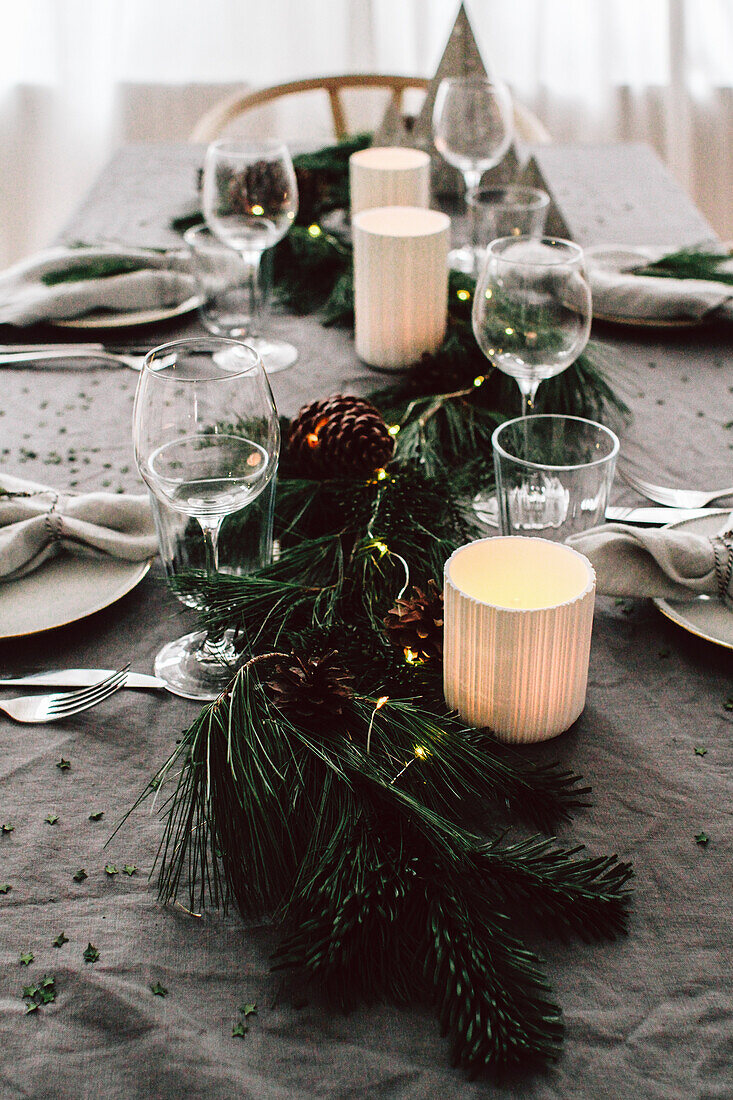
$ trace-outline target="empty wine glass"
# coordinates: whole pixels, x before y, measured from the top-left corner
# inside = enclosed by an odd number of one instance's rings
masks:
[[[446,161],[462,173],[467,194],[478,187],[483,173],[499,164],[509,149],[513,134],[513,110],[511,96],[507,87],[499,82],[480,75],[442,79],[437,91],[433,114],[433,134],[435,146]],[[474,273],[476,240],[473,215],[469,209],[470,247],[451,251],[450,258],[451,265],[469,273]]]
[[[248,346],[229,340],[205,338],[180,341],[156,348],[146,356],[136,393],[133,417],[133,442],[138,469],[153,495],[172,509],[198,521],[202,531],[206,553],[206,569],[210,576],[217,572],[219,531],[225,517],[254,503],[276,476],[280,440],[279,423],[271,391],[258,354]],[[204,632],[195,632],[166,645],[157,656],[154,669],[174,693],[193,699],[215,699],[231,678],[239,655],[232,643],[231,632],[211,641]]]
[[[522,417],[532,407],[540,381],[561,373],[581,354],[588,340],[591,321],[591,295],[581,248],[572,242],[550,238],[515,237],[498,238],[489,244],[485,263],[476,287],[472,315],[473,330],[480,348],[494,366],[516,379],[522,396]]]
[[[262,252],[274,245],[288,233],[296,217],[298,206],[297,182],[290,154],[283,143],[276,141],[223,140],[215,141],[206,151],[203,176],[203,213],[212,232],[225,244],[241,255],[250,279],[250,301],[253,305],[252,326],[244,338],[260,355],[267,373],[275,373],[292,365],[297,360],[297,350],[291,343],[261,336],[260,329],[266,296],[261,281]]]

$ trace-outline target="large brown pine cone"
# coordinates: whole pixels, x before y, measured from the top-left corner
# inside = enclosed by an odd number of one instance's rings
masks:
[[[427,593],[417,587],[413,588],[410,596],[399,599],[384,619],[384,624],[393,645],[405,651],[410,651],[416,660],[442,659],[443,647],[443,596],[435,581],[430,579]]]
[[[381,415],[371,403],[362,398],[344,395],[335,395],[303,407],[291,424],[288,440],[288,456],[295,469],[305,477],[365,477],[383,467],[391,459],[394,449],[394,441]]]
[[[311,726],[316,722],[341,717],[347,704],[354,694],[351,684],[353,676],[338,663],[336,650],[320,658],[310,658],[304,661],[293,654],[289,659],[278,662],[265,686],[274,703],[293,722]]]

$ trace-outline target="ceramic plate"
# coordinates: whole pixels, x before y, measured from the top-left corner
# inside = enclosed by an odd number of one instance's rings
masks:
[[[671,600],[656,598],[654,602],[661,612],[675,623],[696,636],[733,650],[733,613],[719,598],[701,596],[691,600]],[[704,535],[710,536],[719,533],[725,519],[725,512],[714,515],[683,521],[668,526]]]
[[[623,316],[599,313],[593,310],[593,320],[636,327],[667,328],[683,328],[698,327],[711,321],[710,317],[679,319],[659,319]]]
[[[148,572],[151,563],[86,559],[68,556],[61,556],[45,563],[37,570],[19,579],[0,583],[0,640],[37,633],[72,623],[107,607],[132,590]]]
[[[103,329],[143,325],[172,319],[198,308],[201,302],[200,296],[194,295],[175,306],[153,310],[140,311],[123,313],[113,311],[96,313],[66,320],[57,320],[50,323],[57,326],[72,329]]]

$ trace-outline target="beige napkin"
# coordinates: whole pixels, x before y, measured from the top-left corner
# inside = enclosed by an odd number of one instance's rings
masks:
[[[596,570],[598,594],[634,597],[693,598],[699,594],[720,595],[728,605],[733,607],[733,533],[733,513],[721,527],[719,536],[712,538],[678,529],[640,529],[616,523],[609,523],[569,537],[567,543],[588,558]]]
[[[0,474],[0,581],[14,579],[32,571],[49,558],[61,552],[142,562],[157,553],[157,542],[148,495],[129,496],[99,492],[80,495],[61,494],[44,486]]]
[[[20,326],[51,320],[71,319],[96,310],[127,312],[175,307],[195,293],[194,279],[188,270],[188,259],[181,254],[167,254],[135,249],[114,249],[97,247],[69,248],[57,247],[25,260],[0,274],[0,322]],[[128,273],[46,285],[42,280],[43,276],[101,260],[122,258],[143,263],[142,269]]]
[[[585,249],[586,265],[591,288],[594,312],[601,316],[633,318],[650,321],[700,321],[710,313],[717,319],[733,320],[733,286],[704,280],[664,278],[631,274],[632,270],[674,252],[675,248],[631,248],[623,246],[599,246]],[[733,260],[726,270],[733,270]]]

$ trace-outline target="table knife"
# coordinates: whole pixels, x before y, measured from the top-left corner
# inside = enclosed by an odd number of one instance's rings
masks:
[[[65,669],[32,674],[16,678],[8,678],[0,677],[0,687],[33,686],[76,687],[91,686],[111,675],[113,670],[97,669]],[[162,688],[166,686],[163,680],[151,675],[128,672],[123,688]]]
[[[653,526],[664,525],[675,522],[709,516],[723,515],[729,513],[731,509],[714,509],[710,508],[688,509],[661,506],[655,507],[625,507],[611,506],[606,508],[605,517],[607,521]]]

